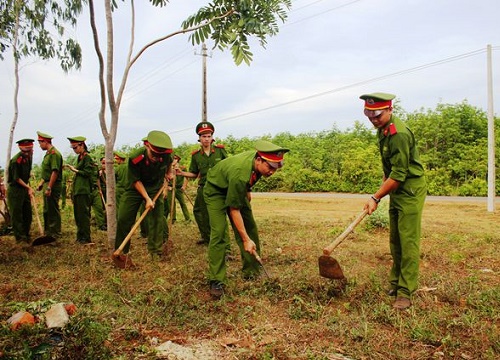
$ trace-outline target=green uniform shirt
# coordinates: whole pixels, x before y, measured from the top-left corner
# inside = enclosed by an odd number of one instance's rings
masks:
[[[47,150],[44,156],[41,166],[41,177],[47,184],[50,179],[51,175],[54,170],[58,171],[59,175],[57,178],[56,183],[61,183],[62,179],[62,173],[63,159],[61,153],[54,147],[50,148],[52,149]]]
[[[190,165],[189,172],[196,174],[199,174],[199,180],[198,185],[201,186],[205,184],[208,171],[219,162],[224,159],[228,157],[223,145],[212,145],[208,157],[205,153],[202,148],[199,149],[192,153]]]
[[[255,150],[249,150],[221,161],[213,168],[209,171],[206,180],[211,186],[204,191],[212,193],[216,192],[225,195],[225,206],[235,208],[249,207],[247,193],[260,177],[253,171],[254,165],[254,161],[256,154]]]
[[[126,179],[128,158],[127,161],[123,163],[115,165],[114,167],[115,173],[115,182],[117,187],[124,189],[127,187]]]
[[[384,174],[386,178],[390,178],[403,183],[407,178],[415,178],[424,176],[424,171],[416,145],[414,136],[410,129],[399,119],[392,116],[390,122],[382,129],[378,130],[379,147],[381,155]]]
[[[78,173],[76,173],[73,182],[73,195],[91,195],[95,179],[95,169],[94,162],[91,156],[87,153],[83,154],[84,155],[79,155],[76,167],[78,169]]]
[[[166,172],[173,160],[172,154],[166,154],[161,157],[159,161],[155,162],[150,161],[147,156],[147,150],[144,146],[135,150],[130,154],[127,167],[126,178],[126,189],[133,188],[133,183],[140,180],[146,188],[160,188],[163,184]]]
[[[19,152],[12,158],[9,164],[9,175],[8,184],[21,187],[17,182],[18,178],[22,180],[27,184],[29,184],[30,174],[32,166],[32,158],[23,156],[23,152]]]

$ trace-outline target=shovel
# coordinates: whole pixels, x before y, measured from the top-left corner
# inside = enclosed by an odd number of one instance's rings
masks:
[[[151,208],[146,208],[140,217],[133,226],[119,247],[119,248],[114,251],[111,257],[115,265],[120,268],[125,268],[128,266],[132,266],[126,262],[130,262],[127,256],[124,256],[121,254],[124,248],[129,241],[148,213]],[[155,203],[164,190],[167,185],[166,180],[163,185],[156,194],[152,200],[154,204]]]
[[[31,246],[35,246],[42,245],[54,242],[57,240],[53,237],[48,235],[44,235],[43,229],[41,223],[35,198],[34,194],[33,196],[32,194],[31,199],[32,205],[34,209],[36,221],[37,221],[38,228],[40,235],[39,237],[35,238],[31,244]]]
[[[367,214],[367,210],[363,210],[351,224],[345,229],[343,233],[338,236],[332,243],[323,249],[323,255],[318,258],[319,268],[319,272],[322,277],[341,280],[345,279],[343,272],[337,260],[331,257],[330,255],[333,251],[354,229],[363,219]]]

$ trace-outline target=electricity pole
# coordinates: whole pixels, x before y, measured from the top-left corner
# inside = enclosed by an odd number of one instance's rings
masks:
[[[492,50],[491,45],[487,45],[487,68],[488,100],[488,205],[487,207],[489,212],[495,212],[496,181],[495,166],[495,134],[494,119],[493,102],[492,67]]]
[[[201,116],[202,122],[207,122],[207,55],[207,48],[205,43],[203,43],[202,46],[202,51],[200,55],[201,55],[203,59],[202,60],[202,111]]]

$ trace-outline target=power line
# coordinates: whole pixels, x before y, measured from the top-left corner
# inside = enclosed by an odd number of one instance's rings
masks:
[[[302,102],[327,95],[343,91],[352,88],[371,83],[376,82],[390,78],[404,75],[447,63],[457,61],[484,53],[486,49],[480,49],[443,59],[422,65],[399,71],[378,77],[362,81],[330,90],[293,100],[277,104],[236,115],[213,121],[213,123],[220,123],[258,113]],[[169,133],[178,133],[190,130],[192,130],[192,127],[173,131]],[[500,46],[491,47],[497,50]]]

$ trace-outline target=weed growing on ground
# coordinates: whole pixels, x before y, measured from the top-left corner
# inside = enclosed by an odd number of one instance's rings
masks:
[[[318,259],[323,250],[358,214],[364,203],[364,199],[318,198],[305,200],[275,198],[270,195],[258,195],[252,201],[256,220],[261,230],[262,258],[272,277],[246,281],[241,276],[241,265],[236,244],[232,243],[233,260],[228,261],[228,282],[225,296],[219,301],[212,301],[208,293],[206,246],[194,245],[198,237],[196,224],[174,223],[172,235],[173,248],[167,260],[153,263],[147,253],[144,238],[133,235],[131,253],[138,266],[135,270],[118,270],[111,265],[105,232],[93,230],[94,247],[83,247],[75,243],[72,218],[67,215],[63,238],[55,244],[33,248],[21,248],[11,236],[2,236],[0,251],[0,288],[1,304],[0,351],[5,359],[156,359],[155,346],[168,340],[189,347],[199,344],[211,347],[217,359],[331,359],[344,357],[354,359],[421,359],[436,358],[495,359],[500,356],[499,324],[500,290],[499,283],[500,259],[497,252],[500,230],[498,215],[486,214],[485,204],[427,203],[424,211],[420,287],[413,300],[414,306],[407,311],[399,312],[392,309],[392,298],[386,295],[387,275],[391,264],[387,227],[369,227],[370,216],[333,252],[347,278],[346,283],[319,277]],[[4,321],[16,312],[24,309],[39,314],[56,302],[74,302],[78,310],[65,328],[56,332],[47,330],[42,322],[13,332]]]

